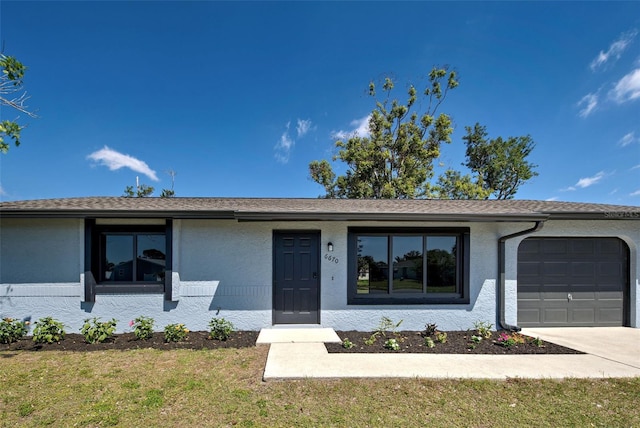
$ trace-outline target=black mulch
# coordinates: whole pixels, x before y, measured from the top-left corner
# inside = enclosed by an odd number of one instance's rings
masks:
[[[549,342],[545,342],[538,346],[530,341],[526,343],[514,345],[508,348],[497,343],[500,332],[493,332],[491,338],[484,339],[477,343],[473,342],[471,336],[476,334],[472,331],[447,331],[447,343],[438,343],[433,336],[435,347],[431,348],[425,346],[425,339],[420,331],[404,331],[396,333],[388,333],[384,336],[380,335],[373,345],[368,345],[364,342],[371,337],[372,332],[342,331],[336,332],[341,340],[348,339],[355,345],[350,349],[346,349],[339,343],[326,343],[325,345],[329,353],[427,353],[450,354],[580,354],[584,353]],[[396,339],[400,347],[399,351],[385,348],[384,344],[387,339]]]

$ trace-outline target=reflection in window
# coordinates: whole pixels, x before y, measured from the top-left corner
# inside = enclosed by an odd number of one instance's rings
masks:
[[[164,280],[166,259],[165,255],[166,243],[165,234],[122,233],[112,234],[106,232],[103,236],[103,244],[102,281],[115,282],[159,282]]]
[[[423,292],[423,236],[392,236],[393,254],[393,292]]]
[[[428,282],[427,293],[454,293],[457,291],[456,258],[456,237],[450,236],[441,236],[437,237],[429,237],[427,241],[427,280]]]
[[[417,295],[459,295],[462,291],[461,279],[458,272],[461,262],[457,253],[459,235],[419,234],[382,234],[376,235],[356,235],[357,257],[357,281],[356,294]]]
[[[357,293],[361,294],[378,293],[388,293],[388,260],[387,237],[377,236],[359,236],[357,242],[358,248],[357,289]]]

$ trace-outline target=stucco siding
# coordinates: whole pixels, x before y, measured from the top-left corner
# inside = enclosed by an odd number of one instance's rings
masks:
[[[81,221],[76,219],[0,219],[0,283],[62,283],[78,281],[81,270],[81,262],[79,250],[82,240]]]
[[[310,221],[242,222],[231,220],[173,220],[173,299],[168,302],[162,294],[98,294],[94,303],[83,303],[84,223],[80,219],[3,219],[0,225],[0,315],[36,320],[45,316],[52,316],[64,322],[70,332],[77,332],[86,318],[118,319],[118,332],[128,331],[128,321],[142,315],[155,318],[157,331],[170,323],[185,323],[191,330],[206,330],[208,322],[215,316],[227,317],[239,329],[255,330],[272,325],[273,230],[320,230],[320,316],[322,325],[340,330],[369,330],[377,326],[383,316],[402,322],[402,329],[421,330],[428,322],[446,330],[463,330],[471,328],[476,321],[484,321],[497,326],[498,237],[531,228],[532,223],[455,222],[405,222],[400,224],[385,222]],[[348,305],[347,234],[350,227],[470,227],[469,303],[440,305]],[[600,221],[547,221],[541,232],[508,240],[506,244],[506,321],[517,326],[517,250],[521,241],[530,236],[614,236],[623,239],[630,248],[631,263],[630,317],[632,326],[638,327],[640,277],[638,273],[640,233],[637,221],[615,220]],[[333,251],[329,253],[327,245],[333,243]]]

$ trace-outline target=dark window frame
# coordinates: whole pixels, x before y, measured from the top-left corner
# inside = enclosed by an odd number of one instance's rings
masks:
[[[347,257],[348,266],[347,271],[347,305],[384,305],[441,304],[468,304],[470,300],[469,273],[470,267],[470,228],[460,227],[431,227],[427,228],[417,227],[352,227],[348,228]],[[393,236],[420,236],[424,237],[435,236],[457,236],[457,243],[460,247],[456,255],[456,285],[459,293],[448,293],[440,296],[435,293],[408,293],[404,292],[384,294],[357,294],[358,259],[358,236],[387,236],[390,241]],[[388,265],[392,266],[392,253],[387,251]],[[388,281],[393,282],[393,274]],[[427,275],[425,269],[423,275]]]
[[[165,294],[165,300],[172,300],[172,219],[166,219],[164,225],[122,225],[96,224],[95,219],[86,219],[85,224],[85,301],[94,303],[96,294]],[[105,247],[103,237],[107,235],[130,235],[134,237],[146,234],[165,235],[165,276],[164,281],[140,281],[135,279],[131,281],[121,281],[113,282],[103,281],[101,277],[103,258]]]

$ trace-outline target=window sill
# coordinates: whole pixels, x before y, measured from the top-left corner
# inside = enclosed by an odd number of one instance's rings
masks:
[[[352,297],[348,299],[347,304],[350,305],[467,305],[471,302],[468,298],[454,297],[441,297],[437,298],[429,297],[415,297],[411,298],[407,297],[392,297],[387,296],[383,297]]]
[[[106,284],[104,283],[96,285],[95,290],[96,294],[153,294],[164,293],[164,282],[155,282],[151,283],[130,283]]]

